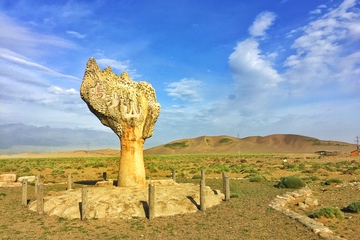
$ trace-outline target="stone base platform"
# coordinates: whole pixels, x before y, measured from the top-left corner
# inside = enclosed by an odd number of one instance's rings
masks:
[[[134,188],[130,188],[109,186],[103,187],[88,187],[88,200],[89,204],[88,213],[88,219],[95,218],[118,218],[127,219],[135,217],[147,217],[148,187]],[[154,180],[150,182],[155,185],[155,217],[164,216],[169,216],[177,214],[184,214],[199,211],[200,197],[200,189],[199,185],[188,183],[184,184],[180,184],[167,180]],[[76,189],[53,193],[53,195],[44,197],[44,208],[45,214],[54,215],[69,219],[73,219],[80,218],[81,189]],[[206,186],[206,209],[219,204],[224,200],[224,195],[218,190],[213,190]],[[37,211],[37,201],[29,203],[29,209],[33,211]]]

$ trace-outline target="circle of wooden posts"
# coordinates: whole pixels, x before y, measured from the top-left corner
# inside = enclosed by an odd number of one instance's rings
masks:
[[[35,176],[35,194],[37,202],[37,211],[40,215],[44,213],[44,185],[41,183],[39,183],[40,179],[40,175]],[[155,216],[155,184],[149,184],[148,189],[148,218],[152,220]],[[206,211],[206,183],[205,170],[203,169],[201,170],[200,193],[200,207],[199,207],[201,211]],[[81,216],[81,220],[86,220],[88,213],[88,190],[87,186],[83,186],[81,191],[82,195],[81,210],[80,214]],[[225,197],[225,201],[230,201],[230,193],[229,178],[224,171],[222,174],[223,182],[223,190]],[[24,178],[22,181],[22,205],[27,206],[27,185],[28,179]],[[68,173],[67,180],[67,190],[71,189],[71,173]],[[172,177],[175,182],[176,180],[175,171],[173,168],[172,173]],[[103,175],[103,179],[106,179],[106,174],[104,171]]]

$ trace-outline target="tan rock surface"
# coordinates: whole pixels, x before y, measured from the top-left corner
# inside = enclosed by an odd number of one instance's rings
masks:
[[[0,174],[0,182],[4,182],[11,183],[16,182],[17,177],[16,174]]]
[[[88,187],[88,195],[89,207],[88,218],[122,218],[126,219],[134,217],[146,217],[146,209],[148,198],[148,187],[142,187],[135,188],[125,187]],[[179,214],[184,214],[199,211],[195,204],[199,204],[199,185],[191,184],[179,184],[167,181],[154,181],[155,187],[155,216],[169,216]],[[59,192],[50,196],[45,197],[44,204],[45,214],[54,215],[70,219],[80,218],[80,213],[79,204],[81,201],[81,189]],[[206,207],[208,208],[220,204],[225,196],[219,191],[214,191],[207,187],[206,190]],[[30,202],[29,209],[33,211],[37,211],[37,201]]]

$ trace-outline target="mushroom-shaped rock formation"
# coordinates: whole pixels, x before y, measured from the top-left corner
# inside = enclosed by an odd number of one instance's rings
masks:
[[[118,180],[118,186],[127,187],[146,186],[145,170],[143,158],[143,146],[146,139],[152,136],[154,130],[154,126],[160,112],[160,105],[156,100],[155,91],[149,83],[145,82],[136,82],[132,80],[126,72],[119,75],[114,74],[110,66],[101,71],[94,58],[90,58],[87,64],[80,91],[81,97],[87,104],[91,112],[97,116],[103,125],[111,128],[120,139],[121,147],[121,153],[119,165]]]

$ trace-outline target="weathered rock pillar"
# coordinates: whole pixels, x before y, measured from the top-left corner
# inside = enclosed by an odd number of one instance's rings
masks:
[[[155,91],[149,83],[143,82],[135,82],[130,78],[126,72],[119,75],[114,74],[109,66],[101,71],[94,58],[89,58],[80,91],[81,97],[87,104],[91,112],[97,116],[103,125],[111,128],[119,138],[121,143],[121,153],[119,166],[118,185],[123,187],[142,186],[146,185],[145,171],[143,159],[143,146],[146,139],[152,136],[155,124],[160,112],[160,104],[156,102]]]

